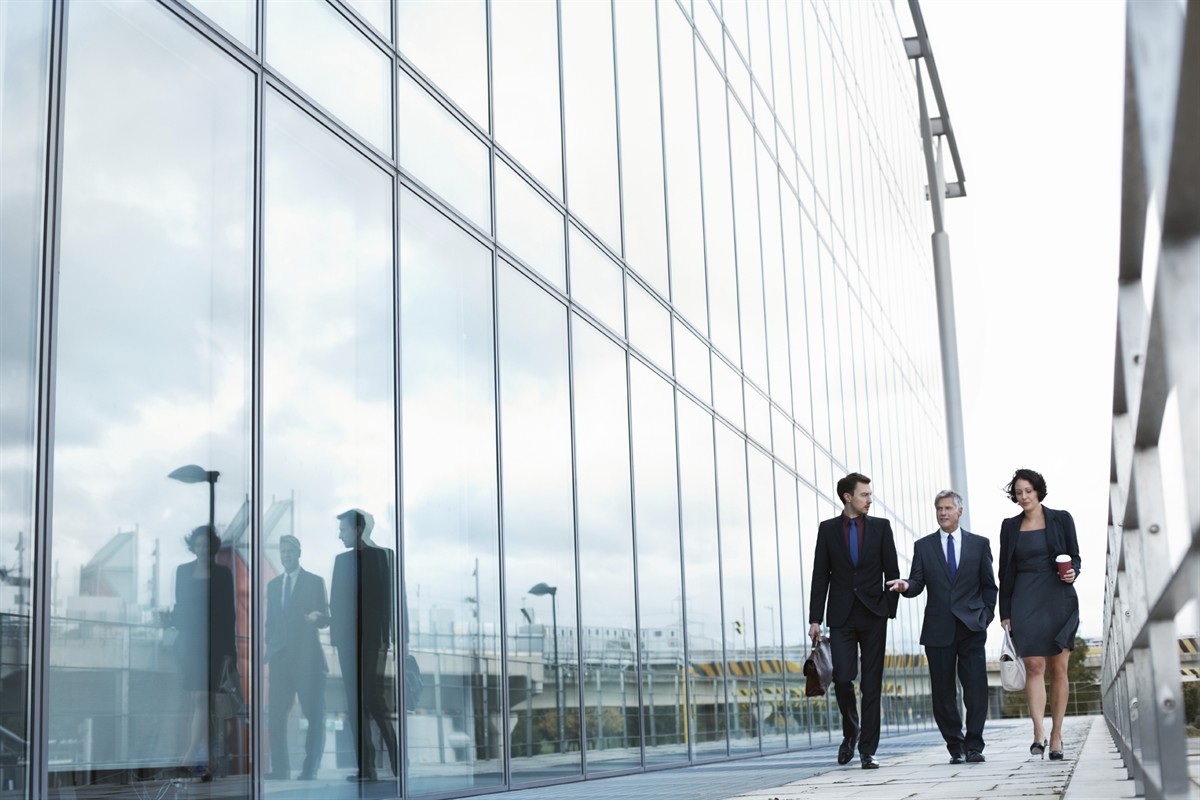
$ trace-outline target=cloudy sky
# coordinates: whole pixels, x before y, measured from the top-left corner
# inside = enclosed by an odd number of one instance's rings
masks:
[[[923,0],[922,7],[964,164],[968,197],[947,202],[947,222],[953,265],[965,423],[971,527],[990,536],[997,551],[1001,519],[1019,512],[1001,491],[1014,469],[1027,466],[1044,473],[1048,484],[1047,506],[1068,509],[1076,520],[1081,546],[1081,635],[1102,636],[1119,227],[1125,5],[1120,2],[962,2]]]

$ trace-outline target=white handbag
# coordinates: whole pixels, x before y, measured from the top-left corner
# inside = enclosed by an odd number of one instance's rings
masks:
[[[1000,656],[1000,673],[1002,687],[1008,691],[1020,691],[1025,688],[1026,678],[1026,669],[1023,661],[1017,653],[1007,628],[1005,628],[1003,641]]]

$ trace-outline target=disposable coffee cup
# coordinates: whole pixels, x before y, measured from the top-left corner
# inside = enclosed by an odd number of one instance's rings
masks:
[[[1056,556],[1056,565],[1060,578],[1065,578],[1068,572],[1073,569],[1071,556],[1064,554]]]

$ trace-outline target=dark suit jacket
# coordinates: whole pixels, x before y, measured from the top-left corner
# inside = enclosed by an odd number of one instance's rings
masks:
[[[362,652],[387,650],[394,639],[393,633],[395,594],[393,576],[394,554],[392,550],[366,544],[358,548],[345,551],[335,557],[330,593],[331,641],[338,649],[359,647]]]
[[[1056,572],[1055,557],[1060,554],[1070,555],[1077,579],[1081,569],[1081,561],[1075,526],[1071,515],[1066,511],[1043,507],[1046,524],[1046,535],[1049,548],[1048,569]],[[1003,520],[1000,537],[999,594],[1000,619],[1011,619],[1011,599],[1017,570],[1014,552],[1023,514]]]
[[[267,585],[267,608],[265,630],[268,663],[276,657],[295,663],[297,667],[308,667],[327,673],[327,663],[319,642],[318,629],[329,625],[329,612],[324,581],[321,577],[300,568],[286,608],[281,608],[281,596],[284,574],[278,576]],[[313,611],[321,615],[319,621],[315,624],[305,619]]]
[[[885,590],[885,581],[899,578],[898,560],[890,523],[887,519],[866,516],[862,546],[857,567],[852,564],[843,531],[841,515],[819,523],[813,566],[810,599],[810,622],[820,623],[825,616],[826,598],[828,593],[828,625],[832,628],[841,626],[847,621],[856,597],[870,610],[881,617],[895,618],[899,595]]]
[[[961,529],[955,534],[960,536],[959,561],[955,579],[951,581],[945,552],[942,546],[940,530],[921,538],[915,543],[908,588],[904,595],[913,598],[928,588],[928,592],[920,643],[927,646],[946,646],[954,644],[957,618],[971,631],[984,631],[994,618],[997,598],[997,587],[993,571],[990,540]]]

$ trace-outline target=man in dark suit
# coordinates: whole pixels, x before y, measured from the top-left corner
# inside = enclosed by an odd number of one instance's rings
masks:
[[[324,580],[300,567],[301,545],[296,536],[284,535],[279,540],[280,559],[284,572],[267,584],[267,595],[265,633],[269,671],[268,726],[272,768],[265,779],[289,779],[290,773],[287,733],[287,719],[295,698],[299,696],[301,710],[307,722],[305,757],[299,780],[315,780],[325,746],[325,680],[328,667],[316,632],[330,623]]]
[[[857,744],[863,769],[879,768],[875,753],[879,742],[882,686],[887,620],[895,617],[899,597],[884,590],[884,581],[900,577],[891,524],[885,519],[866,516],[873,500],[869,477],[853,472],[837,482],[836,490],[845,508],[840,516],[819,523],[811,584],[809,637],[815,641],[820,638],[822,621],[826,616],[826,599],[835,692],[842,718],[844,737],[838,752],[838,764],[850,762]],[[860,658],[862,667],[860,686],[862,698],[861,725],[854,690]]]
[[[340,540],[349,550],[335,557],[330,597],[331,639],[337,651],[346,693],[347,718],[354,743],[359,771],[347,780],[366,782],[378,780],[370,721],[375,721],[388,754],[393,775],[399,775],[397,739],[385,693],[385,670],[390,646],[394,639],[394,552],[370,543],[369,537],[374,519],[360,508],[338,514]]]
[[[919,539],[914,546],[910,577],[889,582],[889,589],[914,598],[927,588],[928,593],[920,642],[925,648],[929,667],[934,718],[947,744],[952,764],[967,763],[985,762],[983,732],[987,714],[988,693],[985,649],[988,626],[994,617],[998,591],[994,575],[989,539],[958,528],[963,511],[962,497],[949,489],[936,495],[935,506],[940,530]],[[957,699],[955,673],[961,683],[967,715],[965,736]]]

